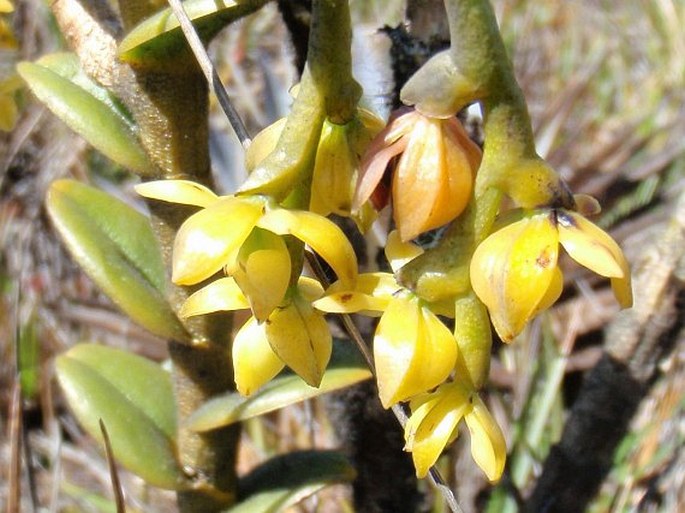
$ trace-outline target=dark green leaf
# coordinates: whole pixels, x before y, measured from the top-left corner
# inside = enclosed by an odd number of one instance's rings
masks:
[[[142,22],[129,33],[120,44],[119,51],[122,60],[138,66],[154,67],[179,64],[174,62],[181,55],[187,55],[188,49],[177,19],[169,7]],[[223,28],[232,22],[254,12],[266,4],[269,0],[245,0],[241,1],[225,0],[188,0],[182,3],[200,38],[207,43]]]
[[[38,99],[46,105],[52,112],[97,149],[116,162],[142,175],[151,173],[153,168],[139,142],[134,128],[123,107],[104,89],[86,77],[79,68],[74,56],[70,54],[56,54],[45,57],[36,63],[24,62],[17,65],[18,72]]]
[[[109,434],[114,454],[118,461],[152,485],[172,489],[182,489],[188,485],[177,462],[174,438],[176,429],[174,403],[170,376],[155,363],[127,352],[93,344],[82,344],[74,347],[56,359],[57,377],[75,416],[92,437],[101,440],[99,420],[103,419]]]
[[[248,398],[236,392],[218,396],[201,406],[188,420],[189,428],[196,431],[207,431],[270,412],[301,401],[343,388],[370,378],[371,374],[355,350],[349,343],[337,342],[328,368],[325,373],[319,388],[310,387],[298,376],[288,372],[281,374]]]
[[[331,484],[350,482],[355,478],[356,472],[347,459],[342,454],[331,451],[304,451],[290,453],[270,459],[239,481],[240,499],[239,503],[225,512],[228,513],[274,513],[294,504],[306,497]]]
[[[171,309],[166,299],[167,280],[158,245],[147,218],[128,205],[94,188],[72,180],[59,180],[52,184],[47,195],[46,204],[49,215],[73,256],[88,274],[116,304],[134,320],[154,333],[167,338],[182,339],[186,337],[185,331]]]

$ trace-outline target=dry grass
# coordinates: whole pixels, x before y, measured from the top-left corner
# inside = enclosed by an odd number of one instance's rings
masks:
[[[0,134],[0,433],[0,511],[113,511],[111,487],[104,451],[80,431],[53,382],[52,358],[79,340],[95,340],[132,350],[161,362],[166,356],[165,344],[131,323],[101,296],[66,256],[47,223],[41,206],[47,184],[65,174],[92,181],[130,198],[130,181],[89,150],[87,146],[24,94],[20,121],[12,134]],[[606,208],[600,222],[612,229],[632,262],[667,218],[674,200],[683,191],[685,159],[685,32],[685,4],[678,0],[605,3],[594,0],[546,3],[509,0],[494,3],[531,111],[540,151],[560,170],[576,192],[595,194]],[[567,294],[553,311],[514,346],[499,349],[493,369],[490,400],[510,439],[527,429],[541,404],[530,405],[548,393],[544,428],[520,487],[527,493],[550,445],[557,439],[581,375],[597,361],[602,343],[602,329],[617,313],[606,287],[577,267],[569,265]],[[641,407],[616,457],[616,464],[590,511],[685,511],[684,401],[685,347],[682,341],[664,363],[660,377]],[[230,89],[252,133],[283,112],[288,88],[295,76],[282,41],[284,33],[274,8],[226,33],[214,47]],[[321,401],[312,401],[247,424],[243,437],[239,467],[245,471],[269,456],[296,448],[334,447],[337,443]],[[26,0],[14,16],[15,33],[22,44],[17,53],[3,52],[0,60],[32,58],[57,48],[60,43],[41,1]],[[480,511],[485,484],[460,441],[440,463],[467,511]],[[146,487],[138,478],[122,471],[121,478],[130,511],[173,511],[173,495]],[[223,188],[235,187],[236,179],[231,173],[241,156],[219,115],[212,120],[223,152],[214,161]],[[297,511],[351,511],[347,489],[334,488],[298,507]],[[379,7],[383,2],[355,2],[366,6],[360,18],[377,26],[396,17],[398,11]],[[35,359],[24,359],[24,397],[17,400],[17,349],[19,342],[34,350]],[[544,388],[555,368],[559,386]],[[557,368],[559,347],[569,360]],[[431,511],[444,511],[438,502]],[[273,103],[262,102],[267,92]]]

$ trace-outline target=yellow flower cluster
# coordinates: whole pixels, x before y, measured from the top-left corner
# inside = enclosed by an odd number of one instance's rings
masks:
[[[437,460],[445,446],[457,436],[459,422],[464,419],[471,433],[471,446],[474,459],[492,481],[500,478],[506,457],[506,447],[501,431],[463,372],[453,372],[460,366],[458,345],[453,332],[448,329],[438,316],[454,317],[454,302],[429,304],[398,284],[392,273],[369,273],[359,275],[356,287],[350,289],[340,282],[333,283],[324,297],[313,302],[317,309],[333,313],[361,313],[381,316],[375,333],[373,350],[380,401],[387,408],[401,401],[409,401],[412,414],[405,428],[406,449],[411,452],[418,476],[423,478]],[[386,255],[394,271],[422,253],[421,249],[409,243],[404,243],[397,232],[391,232],[386,247]]]
[[[574,210],[551,205],[501,212],[495,231],[469,249],[463,272],[467,290],[432,303],[397,281],[398,270],[415,258],[431,257],[408,240],[460,217],[474,197],[476,173],[481,160],[481,150],[469,140],[457,118],[432,118],[411,109],[400,109],[380,133],[375,119],[360,109],[352,121],[342,126],[325,120],[312,166],[311,183],[306,193],[310,210],[286,209],[269,197],[246,192],[220,197],[201,185],[181,180],[150,182],[136,187],[147,198],[201,207],[179,229],[174,245],[172,279],[178,285],[197,285],[214,278],[190,296],[179,313],[183,317],[248,308],[253,314],[237,333],[232,346],[235,380],[239,391],[248,396],[288,366],[312,386],[319,386],[331,354],[332,338],[323,313],[357,313],[380,317],[375,331],[373,350],[379,398],[385,408],[407,401],[412,413],[405,427],[406,450],[410,451],[419,477],[424,477],[446,447],[458,434],[462,420],[470,433],[472,457],[491,481],[500,479],[506,460],[506,444],[502,432],[477,392],[487,378],[490,358],[490,321],[502,340],[508,342],[518,335],[532,318],[558,300],[564,280],[558,266],[560,244],[578,262],[610,280],[620,304],[626,308],[632,302],[629,267],[618,245],[603,231]],[[368,208],[383,208],[391,195],[396,231],[391,232],[384,250],[393,272],[357,273],[357,260],[347,237],[325,214],[354,215],[360,227],[368,226]],[[295,254],[288,235],[310,246],[333,270],[338,278],[325,292],[318,281],[300,275],[302,243]],[[281,120],[258,135],[248,154],[248,167],[256,166],[275,150],[285,123]],[[596,202],[578,196],[578,210],[593,210]],[[454,319],[453,330],[440,317]],[[537,190],[545,192],[545,183],[536,183]],[[507,188],[505,180],[490,186]],[[520,195],[504,190],[515,201]]]
[[[217,196],[203,185],[183,180],[147,182],[136,187],[138,193],[150,199],[196,206],[203,208],[188,218],[178,230],[173,250],[172,281],[180,285],[196,285],[221,272],[227,276],[209,283],[189,297],[179,313],[182,317],[251,308],[253,315],[239,331],[232,347],[237,389],[247,396],[268,381],[287,364],[311,386],[318,386],[330,357],[332,346],[331,335],[322,313],[313,309],[310,303],[324,293],[317,281],[292,275],[291,257],[283,237],[290,235],[309,245],[331,266],[341,282],[354,286],[357,278],[357,260],[351,245],[341,230],[329,220],[312,212],[280,208],[264,196]]]

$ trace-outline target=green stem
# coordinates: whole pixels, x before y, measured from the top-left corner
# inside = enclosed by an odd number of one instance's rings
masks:
[[[184,427],[185,419],[209,399],[218,394],[234,390],[230,351],[232,314],[223,314],[214,316],[201,316],[185,324],[192,337],[191,345],[170,340],[168,346],[171,361],[179,428],[177,435],[178,456],[182,466],[194,483],[194,490],[177,492],[179,510],[187,513],[220,511],[234,503],[237,495],[237,480],[235,464],[239,431],[238,425],[203,434],[193,432]],[[206,81],[190,54],[171,72],[128,68],[122,64],[117,90],[137,121],[141,141],[155,167],[157,176],[169,179],[186,178],[211,186],[210,165],[208,146],[208,91]],[[177,205],[150,202],[153,228],[160,242],[167,267],[171,268],[173,242],[178,228],[191,212]],[[133,2],[122,0],[120,6],[126,26],[135,24],[158,7],[157,2]],[[185,287],[171,286],[170,303],[177,312],[192,290]]]
[[[309,204],[312,174],[323,123],[327,117],[333,122],[343,124],[349,122],[354,115],[361,89],[351,74],[351,26],[348,2],[337,0],[314,0],[307,63],[301,79],[299,90],[276,147],[252,172],[241,188],[241,193],[266,194],[290,208],[307,208]]]
[[[505,50],[491,5],[487,0],[446,0],[452,45],[448,53],[449,63],[443,57],[426,64],[427,71],[417,73],[411,80],[417,80],[410,93],[428,98],[444,98],[445,83],[450,83],[452,93],[456,95],[453,105],[462,106],[475,99],[480,100],[483,108],[485,141],[483,159],[477,175],[473,194],[469,206],[453,224],[437,246],[403,268],[399,277],[401,282],[426,299],[433,301],[450,297],[458,297],[468,292],[470,287],[469,273],[470,257],[477,246],[490,232],[505,193],[521,206],[528,208],[551,204],[572,205],[572,199],[561,183],[558,175],[537,156],[529,115],[523,94],[515,79],[512,67]],[[453,66],[446,80],[437,83],[429,78],[430,74],[439,75],[446,66]],[[416,97],[418,109],[422,98]]]
[[[312,25],[309,44],[307,65],[318,93],[323,99],[327,116],[331,122],[338,124],[346,124],[354,117],[358,101],[361,96],[361,87],[352,76],[351,55],[351,45],[352,33],[348,0],[314,0],[312,12]]]

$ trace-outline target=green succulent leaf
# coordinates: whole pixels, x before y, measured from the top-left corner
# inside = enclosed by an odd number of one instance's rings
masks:
[[[241,498],[238,504],[229,509],[224,513],[275,513],[302,500],[328,485],[350,482],[355,478],[356,472],[346,457],[335,451],[304,451],[290,453],[270,459],[240,480],[239,487]]]
[[[159,248],[147,218],[128,205],[99,190],[73,180],[58,180],[52,184],[48,192],[46,202],[47,210],[56,228],[72,255],[84,270],[117,305],[134,320],[152,332],[163,337],[184,340],[187,334],[166,300],[167,280]]]
[[[114,455],[118,461],[152,485],[169,489],[182,489],[189,486],[177,462],[174,438],[176,430],[174,402],[170,375],[157,364],[139,356],[120,350],[93,344],[79,344],[56,359],[57,378],[76,417],[88,433],[97,440],[102,439],[98,420],[102,419],[108,431]]]
[[[188,51],[185,39],[177,18],[169,7],[148,18],[132,29],[119,45],[120,59],[139,67],[158,67],[174,61],[181,55]],[[229,24],[261,8],[269,0],[186,0],[183,5],[199,36],[205,43],[209,42],[220,30]]]
[[[23,62],[17,65],[17,71],[38,99],[48,107],[52,112],[97,149],[112,160],[141,175],[149,175],[154,169],[138,140],[135,128],[128,114],[115,97],[87,77],[80,68],[75,54],[59,53],[44,57],[35,63]]]
[[[333,391],[346,387],[370,378],[372,375],[355,349],[345,342],[339,342],[334,345],[332,358],[319,387],[315,388],[308,385],[298,376],[288,372],[283,373],[265,385],[251,396],[245,397],[236,392],[218,396],[208,401],[192,414],[186,423],[191,430],[200,432],[214,429],[254,417]]]

